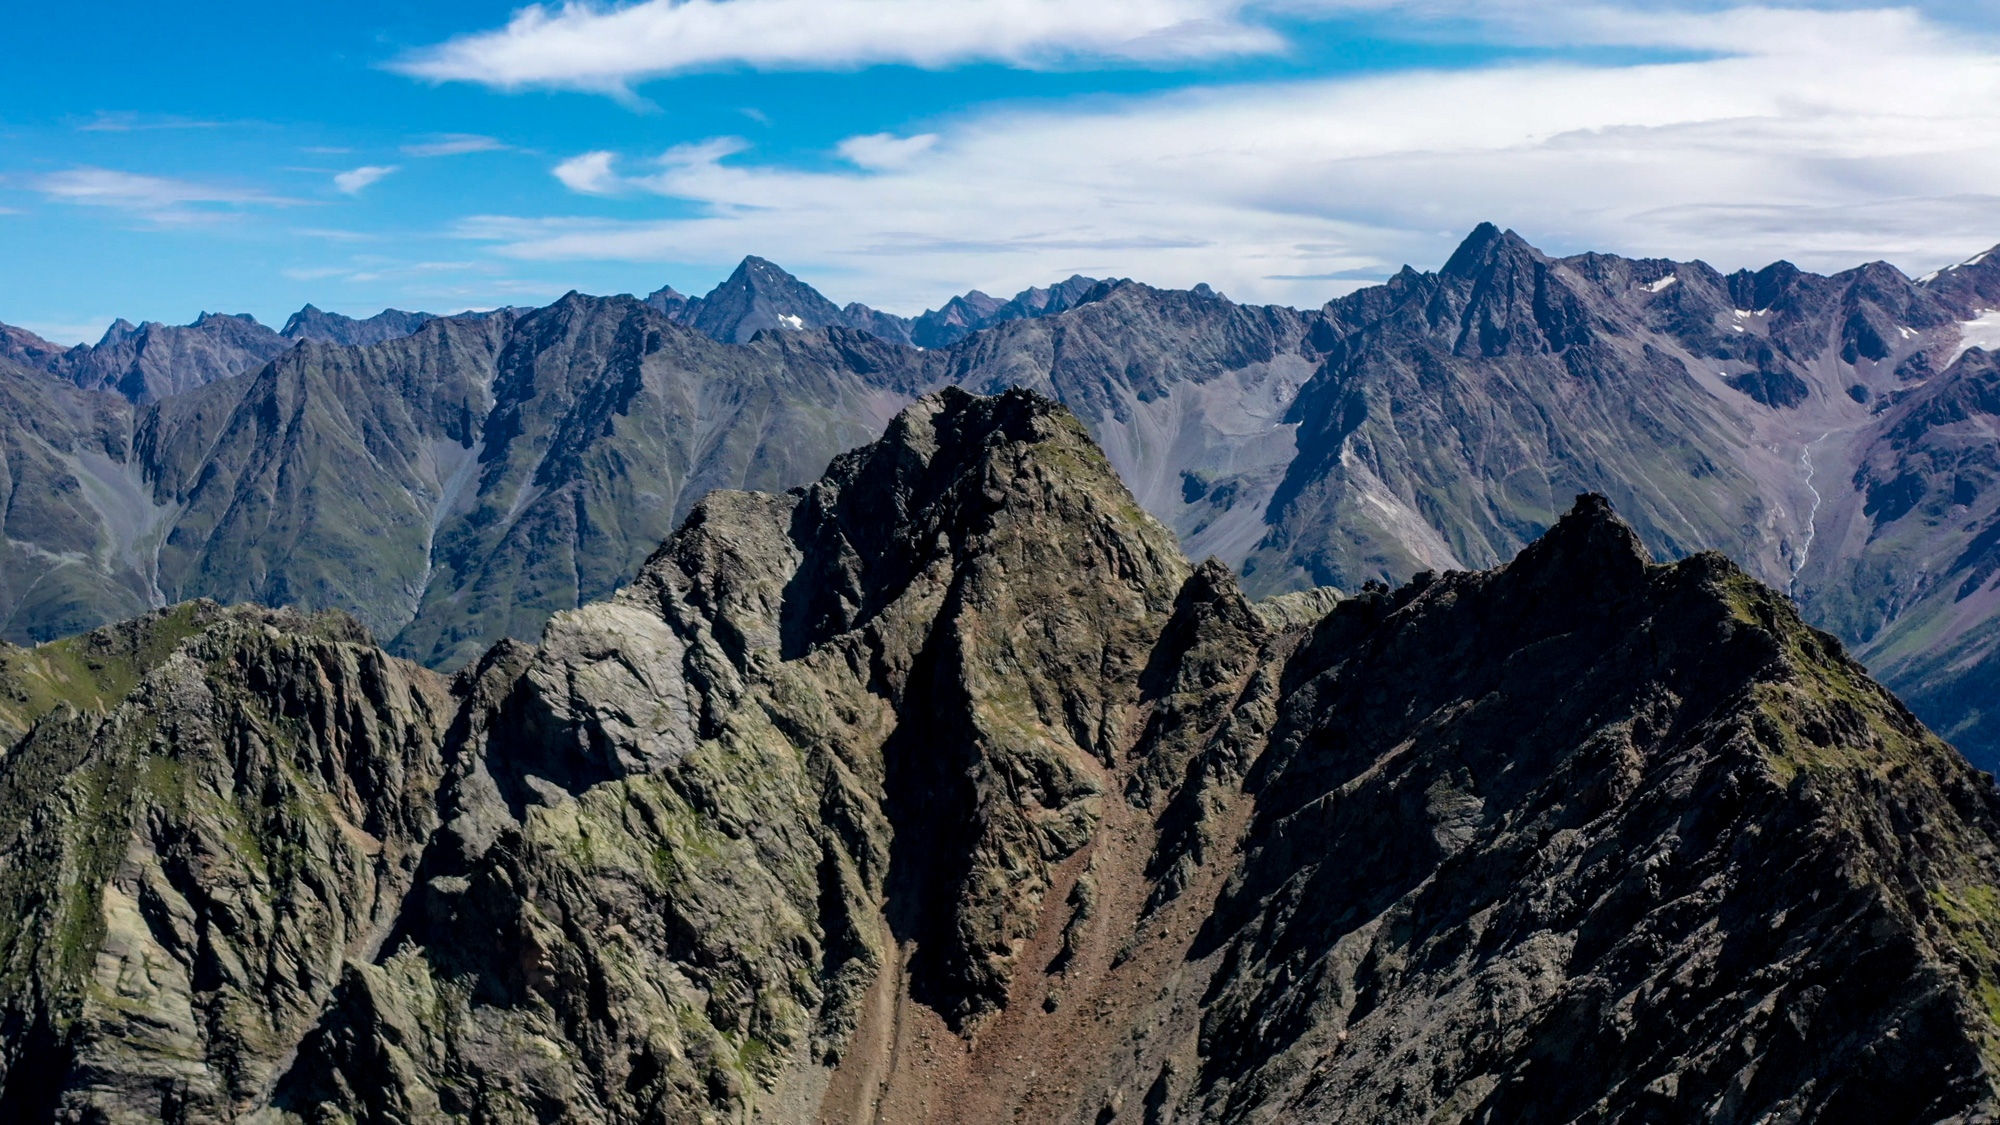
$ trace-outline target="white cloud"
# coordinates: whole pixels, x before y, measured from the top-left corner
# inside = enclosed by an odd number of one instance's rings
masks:
[[[554,176],[567,187],[582,194],[604,195],[615,194],[625,190],[625,184],[611,167],[616,155],[608,151],[593,151],[562,161],[553,170]]]
[[[846,138],[837,147],[837,151],[842,157],[863,168],[879,170],[903,168],[934,146],[939,139],[937,134],[928,133],[907,137],[899,137],[887,132]]]
[[[461,36],[392,64],[397,71],[434,81],[467,81],[504,88],[541,86],[623,93],[634,82],[693,69],[740,65],[763,69],[836,68],[885,63],[934,68],[980,61],[1038,68],[1084,57],[1152,61],[1225,56],[1278,50],[1283,40],[1272,31],[1239,20],[1240,0],[690,0],[649,0],[619,7],[573,1],[556,10],[536,4],[519,10],[504,28]]]
[[[709,165],[748,148],[748,142],[738,137],[719,137],[671,147],[652,162],[667,171],[655,176],[625,177],[615,171],[616,154],[608,151],[588,152],[561,162],[552,171],[554,176],[573,191],[593,195],[616,195],[639,191],[652,191],[659,194],[674,194],[670,173],[699,165]]]
[[[352,195],[379,181],[398,170],[398,166],[371,166],[360,167],[334,175],[333,180],[335,187],[343,193]]]
[[[196,129],[221,127],[224,122],[192,119],[172,115],[152,116],[128,112],[113,112],[99,111],[92,120],[76,125],[80,131],[110,132],[126,132],[171,129]]]
[[[440,134],[427,141],[403,145],[401,151],[406,155],[419,158],[427,158],[506,150],[509,146],[492,137],[472,134]]]
[[[2000,240],[2000,55],[1946,39],[1912,13],[1784,13],[1782,36],[1758,11],[1692,16],[1674,33],[1691,45],[1747,34],[1735,55],[1644,65],[1539,64],[1185,91],[1081,110],[999,111],[957,123],[905,162],[849,172],[738,165],[715,156],[671,162],[646,178],[618,179],[610,153],[592,154],[595,186],[650,191],[698,205],[695,217],[632,224],[487,216],[460,227],[512,257],[726,263],[755,248],[782,248],[787,268],[838,279],[839,296],[910,312],[970,283],[996,292],[1077,272],[1127,275],[1174,286],[1207,281],[1240,298],[1315,302],[1357,283],[1327,277],[1439,264],[1459,237],[1481,219],[1512,226],[1554,252],[1589,248],[1707,259],[1721,266],[1760,265],[1780,256],[1825,269],[1882,256],[1919,272]],[[840,150],[851,158],[889,151],[894,138],[852,137]]]
[[[300,202],[253,189],[246,189],[84,166],[41,176],[32,181],[34,187],[52,200],[77,205],[110,207],[134,213],[160,223],[193,223],[215,218],[218,206],[225,208],[246,205],[288,205]]]

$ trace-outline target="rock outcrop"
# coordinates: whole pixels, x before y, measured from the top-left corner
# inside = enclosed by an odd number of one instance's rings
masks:
[[[435,822],[441,744],[455,706],[442,678],[380,652],[350,618],[193,603],[130,627],[145,642],[123,655],[130,692],[109,708],[59,700],[0,761],[0,956],[7,966],[0,1015],[0,1115],[14,1121],[73,1120],[124,1122],[235,1120],[265,1105],[304,1036],[320,1022],[348,962],[372,960],[392,930]]]
[[[1656,565],[1602,497],[1589,495],[1505,567],[1253,604],[1224,564],[1189,565],[1066,409],[1024,390],[984,399],[951,389],[922,399],[810,486],[784,494],[713,491],[613,598],[553,615],[535,647],[503,640],[450,682],[379,652],[351,620],[198,604],[6,659],[22,736],[0,760],[1,1109],[17,1120],[222,1122],[969,1122],[1971,1121],[2000,1109],[2000,795],[1785,600],[1715,553]]]

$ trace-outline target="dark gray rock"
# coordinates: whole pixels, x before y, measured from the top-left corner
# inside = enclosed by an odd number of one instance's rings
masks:
[[[346,346],[362,346],[407,336],[435,317],[430,313],[385,309],[369,318],[359,319],[322,311],[309,303],[290,317],[279,333],[286,338],[296,340],[309,339]]]

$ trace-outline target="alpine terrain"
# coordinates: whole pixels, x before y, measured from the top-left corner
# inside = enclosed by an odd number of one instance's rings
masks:
[[[531,643],[551,614],[610,597],[712,488],[799,488],[917,397],[953,385],[986,395],[1025,386],[1064,403],[1083,422],[1142,507],[1169,528],[1190,558],[1219,557],[1252,595],[1404,582],[1421,571],[1496,567],[1548,531],[1578,492],[1601,492],[1663,558],[1720,550],[1799,605],[1976,762],[2000,767],[2000,728],[1990,702],[2000,678],[2000,389],[1989,345],[2000,345],[2000,260],[1986,255],[1922,279],[1878,263],[1823,277],[1784,264],[1726,275],[1698,262],[1545,255],[1513,233],[1482,225],[1437,272],[1408,270],[1314,310],[1238,304],[1217,293],[1077,278],[1002,301],[974,291],[913,319],[830,301],[768,261],[752,257],[706,296],[566,297],[551,306],[445,318],[389,311],[360,322],[304,308],[279,335],[238,317],[208,317],[188,328],[116,329],[97,347],[65,351],[17,330],[0,330],[0,467],[7,482],[0,632],[18,642],[49,640],[196,597],[352,613],[395,654],[453,673],[504,636]]]
[[[0,762],[0,1117],[16,1122],[1164,1122],[1975,1121],[2000,1108],[2000,793],[1772,588],[1714,551],[1658,564],[1603,495],[1583,494],[1504,565],[1251,601],[1226,564],[1189,561],[1067,409],[1028,390],[981,398],[951,387],[922,397],[802,489],[709,492],[615,595],[552,614],[533,645],[502,638],[450,678],[380,650],[350,616],[189,601],[64,641],[0,653],[9,748]],[[838,336],[765,338],[767,367]]]

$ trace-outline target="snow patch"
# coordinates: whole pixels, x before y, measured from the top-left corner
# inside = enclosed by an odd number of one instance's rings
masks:
[[[1655,281],[1639,286],[1653,293],[1659,293],[1678,282],[1677,275],[1670,274]]]
[[[1974,319],[1960,323],[1960,339],[1951,357],[1953,363],[1968,350],[1977,347],[1990,351],[2000,350],[2000,310],[1983,310]]]
[[[1902,339],[1907,339],[1914,338],[1919,335],[1916,331],[1905,326],[1897,326],[1897,330]]]
[[[803,319],[797,315],[784,314],[777,317],[778,322],[781,326],[793,330],[803,330],[805,326]]]

